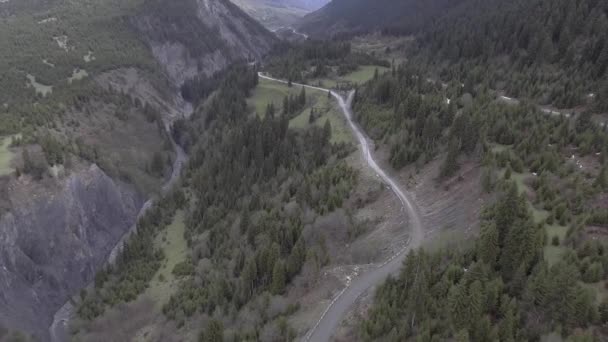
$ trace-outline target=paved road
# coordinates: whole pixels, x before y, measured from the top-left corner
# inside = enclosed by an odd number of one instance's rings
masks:
[[[560,111],[549,108],[545,106],[537,106],[542,113],[553,116],[562,116],[566,118],[570,118],[571,114],[566,111]],[[500,101],[509,105],[517,105],[521,103],[519,99],[508,97],[503,95],[498,97]],[[607,126],[608,122],[597,121],[596,124],[602,128]]]
[[[293,32],[295,35],[299,35],[300,36],[305,40],[306,40],[310,37],[307,34],[299,32],[294,28],[292,27],[287,27],[283,26],[276,29],[272,30],[273,33],[276,33],[281,30],[285,30]]]
[[[353,114],[351,106],[354,92],[350,92],[347,99],[332,91],[332,94],[337,100],[347,120],[359,143],[361,152],[368,165],[391,189],[401,202],[409,217],[410,241],[407,247],[389,260],[370,271],[353,278],[347,286],[335,296],[318,321],[304,338],[305,341],[323,342],[329,341],[346,314],[360,296],[368,289],[383,282],[389,275],[398,273],[409,250],[420,246],[424,238],[424,230],[416,204],[405,190],[377,164],[371,151],[371,144],[369,140],[353,119]],[[260,73],[260,78],[285,83],[284,81],[273,78]],[[328,89],[292,83],[296,85],[327,92]]]

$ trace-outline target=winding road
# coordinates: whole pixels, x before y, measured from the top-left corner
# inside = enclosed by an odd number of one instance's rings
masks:
[[[420,215],[415,203],[410,197],[409,193],[400,187],[397,181],[392,178],[376,162],[372,153],[372,144],[358,125],[353,120],[352,103],[354,96],[354,91],[349,92],[347,99],[335,92],[331,91],[332,96],[337,100],[348,123],[359,143],[361,152],[367,164],[390,188],[399,199],[409,218],[410,238],[409,244],[402,250],[387,261],[370,271],[353,278],[347,286],[334,297],[318,321],[304,338],[304,341],[324,342],[329,341],[346,314],[360,296],[368,289],[384,282],[389,275],[398,273],[409,250],[417,248],[422,244],[424,237],[424,230]],[[267,76],[259,72],[259,77],[268,80],[286,84],[288,82]],[[331,90],[318,87],[294,83],[292,84],[326,92]]]
[[[284,30],[291,31],[292,33],[301,37],[305,40],[306,40],[310,37],[307,34],[299,32],[294,28],[292,27],[287,27],[283,26],[273,30],[271,31],[276,34],[278,32],[282,30]]]

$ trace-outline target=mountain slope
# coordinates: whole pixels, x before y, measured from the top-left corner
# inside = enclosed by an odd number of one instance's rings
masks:
[[[362,0],[334,0],[323,8],[304,17],[298,24],[301,30],[315,36],[329,36],[339,34],[350,34],[378,30],[382,29],[400,32],[411,32],[417,30],[428,21],[433,19],[439,14],[454,6],[458,5],[461,1],[437,0],[424,1],[414,0],[378,0],[374,1]]]
[[[461,69],[488,68],[480,74],[490,73],[495,74],[487,78],[506,82],[506,90],[510,96],[534,98],[543,104],[553,104],[561,108],[572,108],[589,100],[589,94],[593,93],[595,98],[602,89],[608,90],[607,84],[601,85],[608,71],[608,5],[605,1],[587,0],[574,2],[563,0],[535,0],[531,1],[468,1],[433,24],[419,37],[419,45],[427,51],[429,56],[437,57],[454,63],[469,64]],[[606,102],[600,106],[602,110],[608,109]],[[495,81],[493,87],[501,87]]]
[[[248,14],[270,29],[274,30],[280,27],[289,26],[307,14],[320,8],[329,2],[329,0],[231,0]]]
[[[48,328],[55,312],[84,286],[90,283],[119,239],[132,227],[145,200],[160,191],[162,185],[177,168],[175,147],[165,129],[177,118],[189,115],[189,108],[178,95],[179,86],[187,79],[220,71],[234,61],[246,59],[260,59],[277,40],[273,35],[227,0],[150,0],[84,0],[75,2],[31,0],[11,1],[0,3],[0,126],[0,261],[0,341],[6,328],[26,332],[41,341],[49,341]]]
[[[144,11],[132,19],[133,24],[145,38],[155,57],[163,66],[170,80],[178,86],[188,80],[201,74],[210,75],[224,68],[231,63],[238,60],[259,60],[276,42],[277,38],[228,0],[184,0],[180,1],[148,0],[143,7]]]

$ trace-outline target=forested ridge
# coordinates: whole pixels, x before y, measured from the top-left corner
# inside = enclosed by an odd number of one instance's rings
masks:
[[[508,96],[531,98],[543,104],[553,104],[561,108],[569,108],[595,100],[596,110],[606,110],[607,87],[606,72],[608,65],[608,3],[596,0],[574,1],[553,1],[545,0],[517,1],[468,1],[453,9],[421,31],[416,43],[424,50],[422,59],[429,57],[441,66],[442,76],[464,80],[471,76],[476,82],[486,81],[495,89],[504,89]],[[447,65],[440,64],[443,60],[448,61]]]
[[[463,86],[456,82],[443,85],[422,76],[427,69],[414,63],[406,63],[391,72],[378,76],[357,91],[355,109],[358,121],[375,139],[385,143],[390,149],[390,162],[397,170],[413,163],[418,169],[439,156],[443,165],[435,172],[438,184],[459,176],[461,164],[473,160],[482,166],[481,186],[487,193],[495,193],[498,199],[489,204],[481,217],[481,233],[473,248],[435,252],[416,251],[409,256],[399,277],[390,280],[377,291],[375,303],[360,330],[360,337],[365,340],[384,338],[393,341],[413,340],[504,341],[537,340],[554,331],[571,339],[601,340],[608,303],[595,298],[603,298],[606,262],[605,241],[593,233],[606,227],[605,215],[608,210],[602,202],[606,192],[608,132],[592,122],[590,112],[571,118],[549,116],[530,104],[509,105],[496,100],[492,90],[483,86]],[[574,161],[581,158],[594,160],[592,165]]]
[[[217,88],[199,108],[192,118],[178,122],[173,129],[174,137],[189,150],[191,158],[182,179],[182,189],[167,197],[139,223],[139,231],[131,240],[116,266],[106,269],[97,276],[94,289],[83,296],[79,311],[81,318],[93,319],[115,304],[132,301],[143,292],[164,258],[160,251],[142,247],[148,245],[170,220],[177,207],[187,209],[186,236],[189,251],[187,260],[177,265],[173,272],[180,280],[179,288],[161,308],[167,320],[175,321],[178,327],[190,327],[202,316],[206,322],[200,334],[201,341],[213,340],[212,336],[225,336],[240,340],[256,340],[267,334],[289,340],[295,338],[295,332],[287,325],[285,317],[297,310],[297,303],[286,304],[282,297],[292,282],[304,269],[313,274],[329,262],[323,234],[306,228],[312,217],[328,214],[342,207],[357,179],[357,172],[342,160],[352,149],[350,145],[330,143],[331,129],[330,124],[297,132],[288,128],[289,112],[269,107],[263,118],[249,115],[245,99],[258,82],[257,70],[244,67],[234,67],[224,75]],[[305,101],[306,94],[303,90],[299,99]],[[273,303],[271,312],[267,306],[264,302]]]
[[[349,37],[356,33],[381,32],[386,35],[411,35],[416,38],[406,53],[416,64],[429,66],[428,72],[446,80],[458,80],[464,83],[468,78],[475,84],[485,82],[493,89],[503,91],[510,97],[526,97],[542,104],[549,104],[562,108],[570,108],[591,103],[597,111],[604,111],[608,108],[606,102],[608,87],[605,76],[608,65],[608,10],[605,2],[598,0],[570,1],[534,0],[495,1],[463,0],[447,4],[435,1],[357,1],[336,1],[319,11],[312,14],[302,22],[303,27],[323,35],[332,35],[331,25],[338,23],[336,32],[347,32]],[[415,18],[407,20],[392,20],[391,18],[408,18],[415,14]]]
[[[373,1],[361,0],[335,0],[321,9],[306,16],[299,21],[300,29],[319,37],[352,37],[353,35],[378,30],[393,34],[408,34],[416,32],[430,21],[434,20],[437,16],[464,1],[462,0],[453,1],[439,0],[420,1],[416,0],[377,0]]]

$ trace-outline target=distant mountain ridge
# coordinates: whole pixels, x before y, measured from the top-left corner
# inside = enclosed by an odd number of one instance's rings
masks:
[[[330,0],[230,0],[269,29],[273,30],[283,26],[290,26],[305,15],[322,7],[327,4]]]
[[[414,0],[334,0],[322,8],[304,17],[298,23],[298,27],[303,31],[315,36],[331,36],[341,34],[351,34],[379,30],[391,30],[406,33],[415,31],[447,10],[459,4],[465,0],[430,0],[426,1]]]

